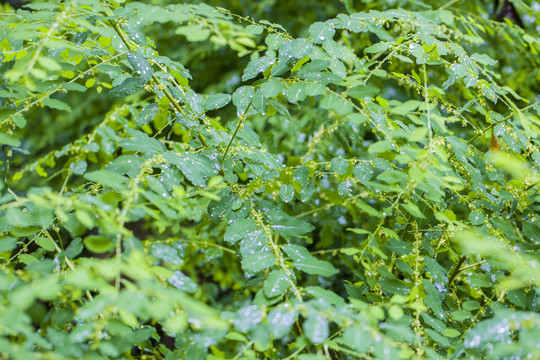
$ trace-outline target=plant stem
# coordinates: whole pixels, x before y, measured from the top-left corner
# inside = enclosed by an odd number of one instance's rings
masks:
[[[466,256],[462,255],[458,260],[458,261],[454,266],[448,278],[448,285],[450,285],[454,279],[461,270],[460,268],[463,263],[466,259]]]

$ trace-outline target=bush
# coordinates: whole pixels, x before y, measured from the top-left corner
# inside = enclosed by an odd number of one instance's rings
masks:
[[[0,187],[0,353],[4,359],[142,358],[153,359],[260,359],[539,358],[540,235],[539,152],[540,131],[538,5],[514,1],[516,11],[523,16],[523,28],[508,19],[498,23],[481,2],[449,2],[441,8],[400,1],[401,10],[383,2],[369,4],[359,13],[350,1],[312,5],[230,2],[229,10],[204,4],[165,5],[161,2],[61,1],[31,3],[16,11],[5,4],[1,25],[0,142],[3,148]]]

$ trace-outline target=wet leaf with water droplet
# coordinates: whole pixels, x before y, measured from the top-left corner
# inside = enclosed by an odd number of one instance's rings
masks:
[[[353,326],[345,329],[342,336],[336,339],[337,342],[344,345],[353,350],[364,353],[368,351],[373,343],[373,339],[370,333],[365,330],[359,326]]]
[[[127,56],[128,61],[132,67],[135,72],[144,80],[148,80],[152,77],[153,71],[151,66],[149,62],[141,52],[139,47],[136,52],[130,51]]]
[[[328,323],[326,319],[317,314],[311,314],[304,322],[303,327],[304,333],[307,338],[314,344],[320,344],[329,337],[329,332]]]
[[[319,44],[328,39],[332,39],[335,33],[335,29],[332,23],[326,22],[315,22],[310,26],[309,31],[311,37],[315,44]]]
[[[338,186],[338,192],[341,197],[349,197],[353,195],[354,182],[350,180],[347,180],[343,182]]]
[[[298,60],[310,55],[313,50],[313,44],[309,40],[302,38],[291,40],[286,41],[280,46],[279,51],[279,60],[290,61]]]
[[[70,170],[73,174],[78,175],[82,175],[86,172],[87,166],[87,162],[83,160],[80,160],[70,164]]]
[[[275,338],[281,338],[289,333],[298,315],[297,311],[289,307],[288,309],[284,304],[270,311],[266,319],[267,324],[270,331]]]
[[[264,56],[257,59],[253,60],[248,64],[244,70],[242,77],[242,81],[246,81],[256,77],[259,73],[263,72],[276,62],[276,58],[268,56]]]
[[[306,85],[305,83],[295,83],[288,87],[285,93],[285,95],[288,101],[295,104],[299,102],[304,100],[307,96]]]
[[[270,252],[259,253],[251,254],[245,257],[242,261],[242,269],[246,272],[251,273],[255,273],[263,270],[271,266],[275,263],[276,259],[274,255]]]
[[[485,219],[484,213],[479,211],[474,211],[469,214],[468,218],[472,225],[481,225],[484,223]]]
[[[166,152],[161,156],[168,162],[177,166],[187,179],[196,186],[205,187],[207,180],[218,174],[215,164],[216,161],[211,159],[207,156],[202,154],[197,154],[185,153],[180,156],[173,152]]]
[[[225,106],[231,101],[231,95],[227,94],[215,94],[208,96],[209,97],[205,100],[204,107],[207,110],[213,110],[224,107]]]
[[[373,168],[370,163],[365,162],[361,162],[357,164],[356,164],[353,171],[354,175],[360,182],[364,182],[369,180],[372,178],[374,171],[373,172]]]
[[[174,275],[170,278],[168,280],[169,283],[179,289],[188,293],[194,293],[197,291],[198,287],[197,283],[196,283],[189,277],[183,274],[183,273],[184,272],[176,270],[178,271],[174,271]]]
[[[279,79],[273,78],[268,81],[261,86],[262,92],[265,97],[270,98],[276,97],[279,94],[284,90],[284,87],[282,83]]]
[[[314,226],[308,223],[303,220],[290,217],[288,218],[284,218],[271,223],[272,229],[282,236],[301,236],[305,234],[314,230]]]
[[[253,96],[252,101],[252,105],[253,109],[260,113],[261,115],[265,115],[266,109],[268,105],[268,101],[266,97],[264,97],[264,96],[261,89],[257,89]]]
[[[112,89],[110,93],[112,97],[124,97],[135,93],[144,87],[146,80],[140,77],[129,77],[121,83]]]
[[[300,199],[302,202],[306,202],[310,200],[315,191],[315,181],[311,180],[304,184],[305,185],[301,187],[299,194]]]
[[[263,313],[261,309],[255,305],[248,305],[239,309],[236,317],[233,321],[235,328],[242,332],[247,332],[255,328],[255,326],[261,322],[263,318]]]
[[[336,157],[338,158],[333,158],[331,161],[331,165],[332,171],[336,172],[338,175],[342,175],[346,173],[349,167],[349,164],[347,160],[340,157]]]
[[[232,100],[237,109],[237,115],[239,116],[243,115],[246,111],[251,102],[254,95],[254,91],[253,87],[249,86],[242,86],[233,93]]]
[[[153,103],[148,105],[144,108],[141,111],[137,119],[137,125],[142,126],[146,125],[158,114],[159,106],[157,103]]]
[[[309,178],[309,171],[307,167],[303,165],[298,167],[294,170],[293,177],[293,179],[298,182],[302,186],[304,186],[307,182]]]
[[[295,192],[294,188],[292,184],[282,184],[280,188],[280,192],[279,194],[281,199],[286,203],[291,201],[294,197]]]
[[[427,59],[427,57],[424,50],[422,45],[416,44],[414,43],[409,45],[409,49],[411,54],[416,58],[416,63],[418,64],[422,64],[426,63]]]
[[[285,272],[281,270],[273,270],[268,276],[265,281],[263,289],[265,296],[269,298],[277,297],[283,295],[285,291],[289,288],[290,284],[289,278]]]
[[[254,220],[250,218],[248,218],[229,224],[225,233],[224,238],[225,242],[235,243],[243,239],[256,228],[256,224]]]
[[[184,262],[182,258],[185,254],[185,250],[181,251],[185,248],[174,247],[169,245],[164,244],[154,243],[149,246],[149,253],[153,256],[161,261],[174,265],[180,265]]]

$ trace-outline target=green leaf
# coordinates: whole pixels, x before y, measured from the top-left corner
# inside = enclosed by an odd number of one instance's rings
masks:
[[[229,224],[225,233],[224,238],[225,242],[235,243],[243,239],[256,228],[256,224],[254,220],[250,218],[248,218]]]
[[[261,86],[263,96],[267,97],[268,98],[272,98],[278,96],[284,89],[284,87],[282,83],[279,79],[273,78],[266,82]]]
[[[121,175],[112,172],[107,170],[98,170],[91,172],[87,172],[84,176],[87,180],[104,185],[108,186],[117,192],[120,192],[127,189],[126,183],[128,180],[127,178]]]
[[[355,205],[360,209],[370,215],[373,216],[380,218],[384,217],[383,216],[381,213],[371,206],[360,200],[356,200],[358,201],[355,201]]]
[[[257,35],[263,33],[264,29],[264,28],[258,25],[248,25],[245,30],[252,34]]]
[[[184,291],[188,293],[195,293],[198,289],[198,285],[189,277],[184,274],[180,271],[173,271],[173,275],[166,281],[170,284],[174,286],[178,289]]]
[[[370,333],[359,326],[352,326],[345,329],[342,336],[336,339],[337,342],[349,348],[359,352],[368,352],[373,342],[373,339]]]
[[[254,91],[253,87],[249,86],[243,86],[235,90],[232,97],[233,104],[237,107],[237,115],[240,116],[244,114],[247,110],[251,102],[254,95]]]
[[[152,68],[148,60],[141,53],[139,48],[136,52],[130,51],[127,56],[128,61],[137,75],[139,75],[142,79],[149,80],[151,79],[153,72]]]
[[[409,294],[410,290],[410,285],[400,280],[394,279],[384,278],[379,282],[381,287],[384,291],[392,294],[407,295]]]
[[[300,38],[301,39],[288,40],[283,43],[279,48],[279,60],[290,61],[298,60],[310,55],[313,50],[313,45],[310,41],[306,39]]]
[[[474,211],[469,214],[468,218],[472,225],[481,225],[484,223],[485,219],[484,213],[479,211]]]
[[[87,162],[83,160],[79,160],[70,164],[70,168],[69,166],[71,172],[76,175],[82,175],[86,172],[87,166]]]
[[[347,95],[360,99],[362,99],[367,98],[365,97],[371,98],[377,94],[380,90],[378,87],[365,85],[359,85],[352,88],[347,91]]]
[[[253,273],[261,271],[271,266],[275,263],[276,259],[274,255],[270,252],[265,252],[263,253],[258,253],[249,255],[242,260],[242,269],[247,272]]]
[[[307,293],[316,299],[321,299],[333,305],[338,306],[345,306],[345,300],[341,297],[332,291],[324,289],[318,286],[309,286],[305,288]]]
[[[426,63],[427,59],[427,57],[423,47],[418,44],[414,43],[409,46],[410,53],[416,58],[416,63],[418,64],[422,64]]]
[[[137,119],[137,123],[140,127],[146,125],[157,116],[159,110],[159,106],[158,103],[153,103],[148,105],[143,109],[142,109]]]
[[[408,57],[398,54],[394,54],[393,56],[401,61],[405,63],[413,63],[413,61]]]
[[[10,251],[16,248],[17,246],[17,242],[18,242],[17,238],[11,237],[4,237],[0,239],[0,253],[2,253]]]
[[[309,178],[309,171],[307,167],[303,165],[296,168],[293,173],[293,179],[299,183],[302,186],[306,185],[307,182]]]
[[[113,97],[124,97],[129,95],[134,94],[144,87],[147,81],[146,79],[139,77],[129,77],[111,90],[110,95]]]
[[[285,40],[282,35],[275,33],[271,33],[265,38],[265,42],[269,49],[274,50],[278,49],[283,43]]]
[[[215,109],[221,108],[227,105],[231,100],[231,95],[227,94],[213,94],[215,95],[211,95],[205,100],[204,107],[207,110],[217,110]]]
[[[48,98],[42,100],[43,105],[44,105],[53,109],[61,110],[64,111],[71,112],[71,107],[67,104],[64,102],[57,99]]]
[[[326,261],[319,260],[312,256],[306,248],[296,245],[290,245],[290,244],[282,247],[289,257],[294,260],[294,267],[302,271],[312,275],[319,275],[327,277],[334,275],[339,272],[332,264]]]
[[[302,101],[305,100],[308,95],[306,88],[306,84],[302,83],[296,83],[289,86],[288,87],[285,93],[285,97],[286,96],[288,101],[293,103],[297,103]]]
[[[48,57],[39,56],[38,60],[39,64],[51,72],[56,72],[61,70],[62,69],[59,63],[54,60]]]
[[[205,155],[201,154],[197,154],[185,153],[181,156],[173,152],[167,152],[162,154],[163,158],[168,162],[177,166],[187,179],[196,186],[205,187],[208,180],[219,173],[216,167],[216,162]]]
[[[364,52],[369,53],[378,53],[387,50],[392,45],[389,43],[383,42],[379,42],[369,47],[364,49]]]
[[[397,170],[388,170],[384,171],[375,178],[388,184],[395,184],[399,183],[403,185],[407,184],[408,176],[403,171]]]
[[[324,342],[328,338],[329,334],[329,330],[328,323],[326,319],[319,315],[313,314],[306,319],[303,324],[303,328],[305,336],[314,344],[320,344]]]
[[[406,210],[412,215],[417,218],[424,219],[426,218],[417,205],[413,203],[409,202],[402,204],[402,207]]]
[[[408,140],[411,142],[417,142],[425,139],[428,132],[428,130],[424,127],[418,127],[408,136]]]
[[[290,218],[284,218],[277,221],[271,223],[271,228],[279,234],[283,236],[301,236],[305,234],[314,230],[315,228],[314,226],[300,219]]]
[[[273,270],[268,276],[265,281],[263,289],[264,293],[267,298],[279,297],[283,295],[285,291],[289,288],[290,284],[290,279],[284,271],[280,270]]]
[[[414,100],[410,100],[393,108],[392,107],[391,113],[399,115],[404,115],[417,109],[421,103],[420,101]]]
[[[321,100],[320,104],[322,108],[335,111],[341,115],[345,115],[352,112],[353,107],[351,103],[344,98],[340,97],[333,93],[331,93],[324,96]]]
[[[310,26],[309,30],[310,36],[316,44],[322,44],[325,40],[332,39],[335,33],[335,29],[333,24],[329,22],[315,22]]]
[[[388,244],[388,248],[393,252],[399,255],[406,255],[411,253],[412,251],[412,245],[407,242],[397,239],[393,238],[389,240]]]
[[[332,171],[336,172],[338,175],[342,175],[346,173],[349,167],[349,164],[347,160],[340,157],[336,158],[331,159],[331,165]]]
[[[475,53],[471,55],[471,59],[480,63],[483,65],[492,66],[496,65],[498,61],[493,59],[486,54],[481,54]]]
[[[365,162],[361,162],[357,164],[356,164],[353,170],[353,173],[356,178],[361,182],[363,182],[367,181],[371,179],[374,173],[373,167],[369,163]]]
[[[368,148],[368,153],[372,154],[376,154],[383,153],[389,150],[392,145],[393,147],[393,145],[390,141],[386,140],[382,140],[371,144]]]
[[[445,337],[440,334],[436,331],[429,329],[426,328],[425,330],[429,337],[433,340],[440,346],[444,347],[444,348],[452,346],[449,340]]]
[[[85,246],[89,251],[100,254],[100,253],[104,253],[110,250],[114,247],[114,243],[107,237],[99,235],[91,235],[84,238],[83,242]]]
[[[353,181],[349,180],[347,180],[338,185],[338,192],[341,197],[348,197],[352,196],[353,192],[353,189],[355,185]]]
[[[292,326],[295,322],[298,315],[296,310],[290,306],[279,306],[270,311],[266,319],[267,324],[270,331],[275,338],[281,338],[290,333]]]
[[[189,42],[199,42],[207,40],[211,34],[210,30],[205,28],[201,25],[197,24],[198,25],[187,25],[179,27],[175,30],[175,34],[182,35],[186,37]]]
[[[364,229],[356,228],[348,228],[345,230],[353,232],[356,234],[370,234],[370,231]]]
[[[11,146],[16,147],[20,146],[20,140],[14,136],[10,134],[4,133],[0,133],[0,144],[7,145]]]
[[[244,70],[242,77],[242,81],[246,81],[256,77],[259,74],[263,72],[276,62],[276,58],[268,56],[264,56],[257,59],[253,60],[248,64]]]
[[[290,202],[294,198],[295,190],[293,185],[291,184],[282,184],[280,188],[279,197],[285,202]]]
[[[155,139],[140,131],[129,128],[127,130],[128,134],[132,136],[131,138],[122,138],[119,142],[119,146],[123,148],[127,151],[134,151],[144,153],[144,154],[149,153],[151,154],[164,152],[166,148],[161,142]]]

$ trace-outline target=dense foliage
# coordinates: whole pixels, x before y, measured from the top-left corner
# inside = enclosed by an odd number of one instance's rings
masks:
[[[5,4],[0,21],[0,143],[2,147],[0,191],[0,357],[6,359],[309,359],[539,358],[540,222],[540,110],[539,3],[512,2],[522,21],[522,28],[510,19],[496,21],[498,8],[487,2],[408,2],[334,2],[216,1],[215,5],[87,0],[35,2],[16,10]]]

